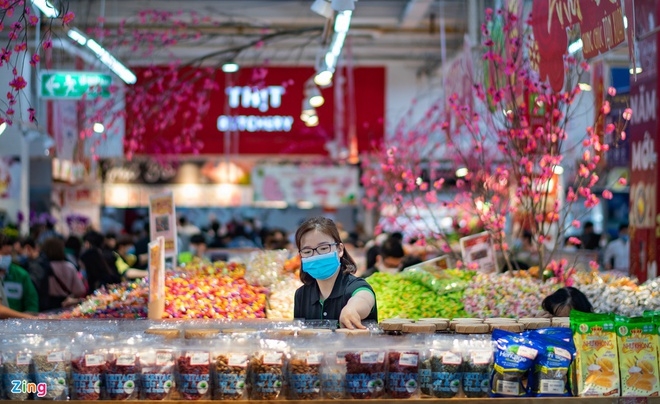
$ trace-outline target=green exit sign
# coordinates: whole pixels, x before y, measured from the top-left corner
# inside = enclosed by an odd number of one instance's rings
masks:
[[[56,99],[81,99],[84,95],[88,98],[110,98],[110,88],[112,81],[112,75],[93,72],[42,72],[40,76],[39,94],[41,98]]]

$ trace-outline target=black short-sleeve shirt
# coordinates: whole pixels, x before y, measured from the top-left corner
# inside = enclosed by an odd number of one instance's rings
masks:
[[[325,301],[321,302],[321,296],[319,288],[316,282],[310,285],[304,285],[297,290],[295,294],[294,307],[294,319],[317,320],[339,320],[340,314],[350,298],[361,289],[367,289],[375,294],[372,288],[364,279],[356,277],[350,274],[346,274],[340,271],[333,287],[331,294]],[[364,320],[371,320],[378,321],[377,308],[377,303],[374,306],[369,314]]]

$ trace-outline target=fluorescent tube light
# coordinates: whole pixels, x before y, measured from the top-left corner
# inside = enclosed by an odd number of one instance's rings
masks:
[[[337,14],[334,25],[334,32],[348,32],[350,26],[352,11],[347,10]]]
[[[32,0],[32,4],[36,6],[44,15],[50,18],[54,18],[58,17],[59,13],[59,11],[47,0]]]
[[[74,29],[70,29],[67,33],[68,37],[75,41],[82,46],[85,46],[87,42],[87,38],[83,34],[78,31]]]
[[[583,48],[583,41],[580,39],[578,39],[578,40],[570,44],[568,48],[568,52],[571,54],[573,54],[577,52],[581,49]]]
[[[93,39],[89,39],[87,42],[87,46],[94,52],[102,63],[103,63],[122,79],[126,84],[133,84],[137,81],[137,77],[127,68],[116,59],[106,50]]]

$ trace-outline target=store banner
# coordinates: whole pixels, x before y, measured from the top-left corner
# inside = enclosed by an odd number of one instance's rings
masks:
[[[657,68],[658,61],[657,48],[659,33],[639,40],[638,47],[640,51],[640,64],[643,70],[638,76],[636,81],[631,81],[631,91],[630,102],[633,113],[628,132],[631,150],[630,195],[630,258],[631,262],[630,273],[642,282],[646,281],[649,277],[655,277],[657,270],[657,257],[660,247],[660,217],[657,210],[659,169],[658,160],[658,133],[659,127],[657,121],[659,110]]]
[[[156,240],[160,237],[164,237],[164,254],[165,258],[173,258],[176,262],[177,252],[177,223],[175,213],[174,195],[171,192],[161,194],[152,196],[149,202],[150,240]]]
[[[21,165],[20,156],[6,156],[4,157],[0,157],[0,200],[9,200],[18,201],[20,198]]]
[[[567,28],[571,28],[577,24],[580,28],[583,55],[587,59],[593,58],[614,48],[625,40],[624,16],[620,1],[605,0],[601,1],[585,0],[534,0],[532,7],[532,29],[536,42],[535,53],[536,67],[542,79],[547,77],[554,91],[560,91],[564,84],[564,76],[563,57],[568,51],[568,41]]]
[[[460,241],[461,251],[464,265],[469,268],[475,265],[477,271],[485,273],[492,273],[497,271],[497,265],[492,237],[488,232],[484,232],[461,238]]]
[[[165,188],[173,192],[176,206],[191,208],[196,207],[236,207],[252,205],[253,195],[252,187],[228,184],[173,184]],[[126,208],[148,207],[152,196],[163,192],[164,187],[156,185],[116,184],[103,184],[103,205],[107,207]]]
[[[607,143],[610,147],[605,156],[608,168],[619,167],[629,167],[630,163],[630,141],[628,136],[624,139],[614,138],[610,135],[606,135]],[[630,92],[618,92],[614,97],[607,97],[610,103],[611,111],[606,120],[606,124],[618,122],[622,117],[624,110],[630,107]]]
[[[333,207],[352,206],[358,204],[359,194],[359,175],[358,168],[354,166],[319,166],[285,165],[260,165],[253,168],[252,177],[255,203],[261,202],[286,204],[307,208],[318,206],[325,207]]]
[[[277,154],[298,155],[329,155],[325,145],[334,140],[334,88],[320,89],[325,101],[317,110],[319,126],[308,128],[300,118],[305,97],[305,83],[316,73],[313,67],[243,67],[230,77],[219,69],[209,74],[208,69],[181,69],[179,77],[192,77],[198,74],[202,77],[209,77],[213,86],[201,79],[192,82],[198,92],[210,91],[208,110],[204,112],[196,138],[204,145],[199,152],[206,155],[228,152],[242,154],[273,155]],[[353,72],[355,84],[355,110],[358,147],[359,152],[370,150],[383,139],[385,116],[385,67],[356,67]],[[201,113],[196,103],[182,97],[177,113],[180,118],[171,126],[162,128],[162,121],[155,116],[148,116],[144,133],[150,134],[139,140],[142,147],[138,154],[168,154],[167,144],[172,145],[179,141],[189,119]],[[161,105],[133,105],[134,99],[127,97],[127,135],[133,131],[132,125],[137,124],[136,114],[145,115],[146,111],[160,111]],[[137,87],[153,82],[154,73],[143,68],[134,68],[138,78]],[[229,150],[225,150],[225,138],[229,139]],[[254,77],[256,69],[261,72],[258,79]],[[159,92],[155,85],[147,91]],[[163,68],[164,74],[169,69]]]

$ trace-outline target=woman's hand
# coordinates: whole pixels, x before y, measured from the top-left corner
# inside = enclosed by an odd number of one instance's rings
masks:
[[[357,309],[350,304],[347,304],[342,310],[340,314],[339,321],[341,326],[348,329],[365,329],[366,327],[362,325],[361,320],[362,319]]]
[[[372,292],[364,290],[363,291],[359,291],[352,297],[348,301],[346,305],[341,311],[339,320],[341,326],[350,329],[366,329],[366,327],[362,325],[361,320],[368,316],[375,304],[375,298]]]

